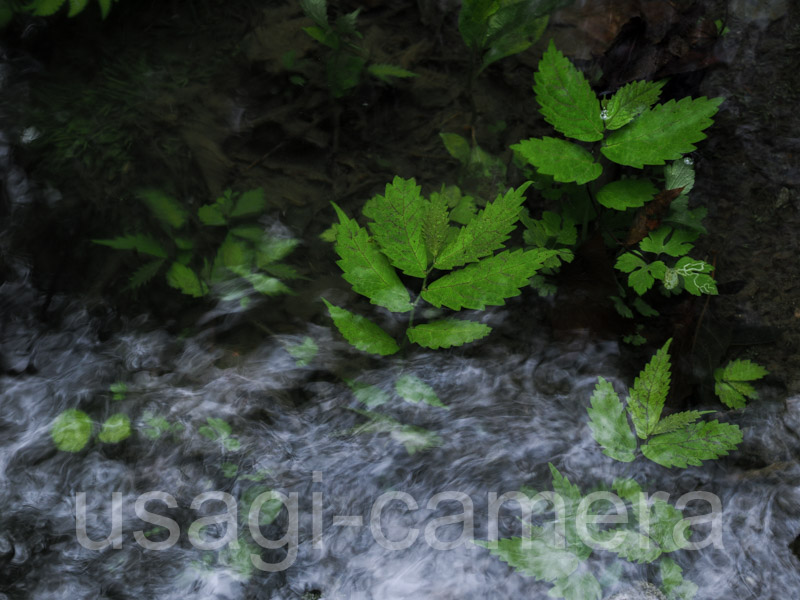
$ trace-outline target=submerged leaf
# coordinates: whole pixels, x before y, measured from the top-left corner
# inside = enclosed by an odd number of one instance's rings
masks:
[[[441,401],[432,387],[413,374],[403,374],[395,381],[395,390],[397,394],[407,401],[416,404],[420,402],[431,406],[447,408]]]
[[[348,342],[358,349],[366,352],[385,356],[396,353],[399,349],[396,341],[377,325],[363,317],[331,304],[323,298],[324,302],[328,308],[329,313],[339,331]]]
[[[685,468],[689,465],[700,466],[703,460],[715,459],[726,455],[742,441],[742,434],[738,426],[711,421],[709,422],[695,423],[677,431],[656,436],[650,439],[641,449],[644,456],[665,467],[675,467]]]
[[[498,539],[496,543],[479,540],[474,540],[475,544],[489,549],[490,553],[496,556],[519,572],[537,579],[552,582],[567,577],[576,570],[579,564],[579,559],[572,553],[549,544],[540,539],[527,540],[519,537]]]
[[[600,376],[591,399],[591,406],[588,410],[590,418],[589,426],[596,441],[604,448],[603,453],[612,458],[624,462],[630,462],[635,459],[636,439],[631,431],[623,405],[611,384]]]
[[[735,409],[744,408],[748,399],[758,399],[758,394],[754,387],[747,382],[758,380],[769,373],[763,366],[745,359],[731,361],[725,367],[714,370],[715,388],[715,393],[725,405]]]
[[[101,431],[98,436],[100,441],[106,443],[118,443],[129,437],[131,433],[130,422],[129,417],[123,413],[118,413],[110,417],[103,423]]]
[[[59,450],[71,452],[77,452],[84,448],[91,436],[93,426],[91,418],[84,412],[76,409],[70,409],[61,413],[54,422],[51,429],[51,436],[56,446]]]

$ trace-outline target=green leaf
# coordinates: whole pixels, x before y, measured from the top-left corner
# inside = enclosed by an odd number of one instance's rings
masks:
[[[442,445],[442,440],[438,435],[424,428],[410,425],[405,425],[390,417],[369,411],[359,410],[353,411],[366,417],[371,421],[354,429],[353,433],[389,433],[393,440],[404,445],[406,451],[410,455],[433,446]]]
[[[112,1],[117,1],[115,0],[98,0],[99,6],[100,6],[101,14],[102,19],[105,19],[108,15],[110,11]]]
[[[198,210],[198,217],[204,225],[215,226],[222,226],[227,224],[227,220],[222,211],[221,206],[217,203],[202,206]]]
[[[293,251],[299,243],[299,239],[270,236],[264,236],[262,231],[262,239],[256,246],[256,265],[261,269],[265,269],[270,265],[284,258]],[[232,229],[231,233],[241,236],[241,230]]]
[[[683,521],[684,517],[682,512],[667,502],[658,498],[654,498],[650,507],[650,515],[649,519],[650,525],[648,534],[661,548],[664,553],[669,553],[683,548],[683,541],[680,536],[675,537],[676,526]],[[686,535],[690,536],[692,531],[686,530]]]
[[[395,390],[398,395],[408,402],[416,404],[421,402],[427,405],[444,408],[449,408],[441,402],[433,388],[413,374],[403,374],[395,381]]]
[[[627,124],[637,116],[649,108],[658,101],[662,88],[667,80],[663,80],[658,82],[634,81],[620,88],[604,105],[605,127],[609,130],[615,130]]]
[[[689,465],[700,466],[702,460],[715,459],[726,455],[742,441],[742,434],[738,426],[711,421],[709,422],[695,423],[677,431],[652,437],[641,449],[645,457],[667,468],[675,466],[681,468],[685,468]]]
[[[557,49],[551,39],[550,44],[539,64],[538,70],[534,76],[534,90],[537,100],[541,107],[540,111],[547,122],[566,136],[586,142],[602,140],[604,128],[599,101],[582,73]]]
[[[239,227],[234,227],[230,229],[230,233],[237,237],[239,237],[254,242],[259,242],[266,238],[269,239],[265,234],[264,229],[258,226],[241,226]]]
[[[390,396],[387,392],[376,386],[360,382],[347,380],[347,382],[357,400],[368,407],[372,408],[380,406],[389,402]]]
[[[694,144],[707,136],[702,132],[713,123],[711,117],[716,113],[724,98],[708,99],[704,97],[693,99],[686,97],[677,102],[673,100],[656,106],[645,112],[629,125],[613,133],[607,137],[601,151],[607,158],[619,164],[640,168],[646,165],[662,165],[668,160],[679,159],[683,154],[696,150]]]
[[[497,11],[501,3],[497,0],[464,0],[461,5],[461,9],[459,15],[458,27],[463,40],[468,47],[477,50],[482,50],[485,46],[486,31],[489,18]]]
[[[415,326],[407,330],[406,334],[410,341],[424,347],[432,349],[445,348],[463,345],[482,338],[489,334],[492,328],[487,325],[472,321],[453,319],[446,319],[425,324]]]
[[[636,439],[631,431],[623,405],[611,384],[600,376],[591,399],[591,406],[588,410],[590,421],[589,426],[596,442],[604,448],[603,453],[616,460],[629,463],[635,459]]]
[[[343,278],[351,284],[355,292],[363,295],[370,299],[371,303],[384,307],[394,312],[409,312],[412,307],[408,291],[403,285],[385,255],[380,252],[375,242],[370,239],[366,230],[358,225],[355,220],[349,219],[337,205],[333,204],[341,222],[338,228],[335,248],[341,259],[337,263],[343,272]]]
[[[697,421],[703,415],[714,411],[702,411],[692,410],[672,414],[660,420],[652,432],[653,435],[673,432]]]
[[[587,150],[573,143],[558,138],[544,137],[524,140],[510,147],[516,151],[542,174],[553,176],[557,182],[574,182],[581,185],[598,178],[602,172],[602,168]]]
[[[424,218],[422,229],[423,241],[433,263],[436,262],[440,253],[445,247],[450,232],[448,206],[447,200],[443,194],[433,194],[429,203],[427,211]]]
[[[649,537],[631,529],[611,529],[602,532],[598,537],[599,546],[605,550],[616,553],[620,557],[630,562],[640,564],[653,562],[661,555],[662,551]],[[608,544],[616,533],[624,535],[624,540],[618,545],[613,547]]]
[[[548,596],[552,598],[563,598],[566,600],[599,600],[603,597],[602,588],[595,576],[589,573],[575,571],[567,577],[557,580],[552,588],[548,592]]]
[[[100,441],[106,443],[118,443],[129,437],[131,433],[130,422],[129,417],[121,412],[110,417],[103,423],[101,431],[98,436]]]
[[[689,252],[694,246],[687,242],[694,241],[700,235],[694,231],[680,229],[676,230],[667,226],[663,226],[652,232],[640,242],[640,247],[642,251],[658,254],[666,254],[675,257],[683,256]],[[668,241],[665,240],[669,237]]]
[[[392,78],[406,78],[417,77],[417,74],[397,66],[389,64],[382,64],[372,63],[367,67],[367,71],[372,75],[382,81],[386,82],[390,82]]]
[[[188,214],[184,207],[175,199],[158,190],[143,190],[138,193],[139,199],[147,206],[154,217],[163,223],[173,228],[178,229],[182,227],[187,220]]]
[[[698,296],[703,294],[716,295],[718,292],[715,281],[710,274],[714,269],[712,265],[702,261],[684,255],[675,265],[674,269],[683,279],[684,287],[690,294]]]
[[[665,263],[659,260],[653,262],[648,264],[641,258],[631,253],[625,253],[618,258],[614,267],[622,271],[629,273],[628,283],[640,296],[652,287],[656,279],[663,279],[666,269]]]
[[[327,6],[326,0],[300,0],[300,6],[304,13],[309,17],[317,24],[321,27],[328,27]]]
[[[725,405],[735,409],[744,408],[748,399],[757,399],[758,395],[754,387],[747,382],[760,379],[769,373],[762,366],[745,359],[731,361],[725,367],[714,370],[715,388],[715,393]]]
[[[139,267],[130,278],[128,288],[132,290],[137,289],[148,282],[153,279],[160,269],[164,262],[164,259],[158,259],[147,263]]]
[[[88,3],[88,0],[70,0],[70,9],[67,17],[73,17],[83,11]]]
[[[59,10],[66,0],[37,0],[34,4],[35,10],[34,8],[33,14],[37,16],[49,16],[56,13]]]
[[[660,562],[660,575],[662,583],[662,590],[667,596],[669,600],[693,600],[696,596],[698,590],[698,586],[692,582],[683,578],[682,573],[682,569],[670,557],[664,557]]]
[[[454,310],[465,308],[483,310],[488,305],[503,305],[506,299],[520,294],[520,289],[528,284],[529,280],[549,257],[558,253],[552,250],[533,249],[529,250],[505,251],[442,277],[429,285],[427,289],[421,292],[422,298],[437,307],[446,306]]]
[[[597,191],[597,201],[605,207],[623,211],[629,208],[634,208],[643,206],[656,195],[658,191],[654,184],[649,179],[630,178],[615,181],[605,185]]]
[[[393,265],[408,275],[421,278],[425,277],[427,270],[427,254],[423,234],[423,228],[429,205],[420,194],[421,189],[414,180],[395,177],[392,183],[386,185],[385,196],[376,196],[370,204],[370,216],[374,221],[369,226],[374,238]]]
[[[259,273],[252,273],[244,275],[244,276],[257,292],[268,296],[291,293],[291,289],[278,279],[274,277],[270,277]]]
[[[76,409],[69,409],[62,412],[56,419],[51,428],[51,436],[56,446],[60,450],[70,452],[77,452],[84,448],[90,439],[93,427],[91,419],[86,413]]]
[[[581,560],[586,560],[593,550],[582,541],[577,531],[577,509],[582,499],[582,495],[578,487],[570,483],[568,479],[560,473],[552,463],[548,463],[552,476],[552,484],[554,492],[564,501],[563,514],[557,514],[558,521],[563,522],[566,536],[567,549]]]
[[[633,421],[638,437],[644,439],[651,435],[660,419],[661,413],[669,391],[670,383],[670,357],[668,349],[672,340],[671,337],[656,353],[647,364],[635,380],[633,388],[629,390],[629,395],[627,407]]]
[[[204,296],[208,293],[208,286],[200,280],[197,274],[190,268],[178,262],[173,262],[166,275],[167,284],[185,294],[196,298]]]
[[[551,241],[557,244],[571,246],[577,243],[577,231],[574,220],[566,214],[563,218],[557,213],[550,211],[543,211],[540,221],[523,216],[522,220],[527,229],[524,235],[524,239],[527,244],[543,248],[548,247]]]
[[[363,317],[331,304],[326,299],[322,298],[336,327],[347,341],[356,348],[365,352],[384,356],[393,354],[400,350],[393,338],[377,325]]]
[[[465,166],[470,162],[471,151],[471,147],[468,141],[463,137],[457,134],[451,133],[439,133],[440,136],[449,154],[458,160]]]
[[[230,216],[232,218],[240,217],[258,214],[262,213],[266,207],[265,191],[261,188],[257,188],[245,192],[240,195]]]
[[[487,204],[484,210],[458,231],[458,236],[442,250],[434,264],[436,268],[445,270],[476,261],[502,247],[519,220],[525,191],[530,184],[526,183],[516,189],[509,189],[505,194],[501,194],[492,202]]]
[[[673,189],[682,188],[681,196],[686,195],[690,192],[694,185],[695,181],[695,173],[690,159],[684,158],[675,161],[666,165],[664,169],[665,183],[665,189],[669,190]]]
[[[142,234],[132,234],[110,239],[93,239],[92,242],[96,244],[108,246],[115,249],[122,250],[132,250],[160,258],[166,258],[167,254],[163,246],[152,237]]]
[[[534,577],[535,579],[552,582],[566,577],[575,571],[579,564],[578,558],[570,552],[555,547],[540,539],[533,539],[529,542],[523,538],[513,537],[499,539],[496,543],[496,548],[491,547],[493,543],[480,540],[474,540],[475,544],[489,549],[490,553],[509,565],[522,574]]]
[[[285,346],[286,351],[295,359],[296,366],[301,367],[305,367],[309,365],[317,355],[319,349],[317,344],[314,339],[309,336],[304,336],[302,342],[298,344],[294,344]]]

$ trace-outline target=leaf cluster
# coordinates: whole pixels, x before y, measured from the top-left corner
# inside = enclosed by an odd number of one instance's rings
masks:
[[[715,459],[726,455],[742,441],[742,434],[738,426],[714,421],[697,422],[706,412],[693,410],[661,416],[669,391],[671,366],[668,351],[671,339],[656,353],[636,378],[624,405],[611,384],[599,376],[588,410],[592,435],[608,457],[624,462],[634,461],[638,438],[647,442],[639,448],[645,457],[665,467],[686,467],[690,465],[701,466],[701,461]],[[630,417],[634,427],[632,431],[627,417]]]
[[[706,137],[704,131],[713,123],[712,119],[723,99],[689,98],[657,104],[664,82],[635,81],[622,87],[609,98],[598,99],[584,75],[551,43],[540,61],[533,88],[542,115],[563,137],[530,138],[511,146],[521,163],[533,168],[538,178],[550,178],[558,184],[586,186],[596,205],[591,211],[601,218],[604,227],[619,227],[621,213],[626,213],[628,230],[626,250],[616,261],[616,269],[628,274],[627,283],[640,297],[659,280],[666,292],[676,293],[683,289],[694,295],[718,293],[710,264],[688,256],[694,240],[705,231],[700,223],[706,212],[688,208],[688,192],[694,184],[694,173],[686,153],[696,150],[695,144]],[[597,183],[610,163],[634,169],[664,165],[655,178],[647,173],[613,180],[601,185]],[[675,193],[659,200],[659,191],[662,187]]]
[[[372,303],[397,313],[413,313],[418,303],[423,300],[437,308],[484,310],[488,306],[502,306],[507,298],[519,295],[520,290],[555,251],[541,249],[508,251],[503,247],[520,217],[520,210],[527,184],[499,195],[481,211],[471,215],[462,227],[453,221],[447,199],[441,193],[425,198],[414,180],[395,177],[383,195],[377,195],[366,203],[362,213],[370,220],[367,230],[333,204],[340,220],[335,229],[335,249],[341,260],[337,262],[354,291],[368,298]],[[411,318],[404,336],[410,341],[429,348],[458,346],[485,337],[492,328],[476,321],[446,318],[416,325]],[[399,350],[398,342],[376,324],[323,299],[335,324],[347,341],[360,350],[382,355],[393,354]],[[411,293],[400,277],[401,272],[404,276],[422,280],[419,295],[412,301]]]
[[[51,436],[57,448],[62,451],[71,452],[79,452],[87,445],[92,435],[94,427],[91,417],[86,413],[77,409],[68,409],[59,414],[51,426]],[[118,443],[128,438],[131,433],[129,417],[123,413],[116,413],[104,421],[98,434],[98,439],[104,443]]]
[[[263,189],[258,188],[241,193],[228,190],[214,202],[200,207],[193,215],[183,203],[158,190],[145,190],[139,193],[139,198],[147,208],[151,218],[149,231],[138,231],[109,239],[94,239],[94,243],[120,250],[134,251],[147,260],[130,277],[128,289],[137,289],[150,281],[160,273],[164,273],[168,285],[191,297],[204,297],[216,285],[225,292],[222,299],[239,301],[245,305],[251,289],[267,296],[291,292],[281,280],[299,277],[293,268],[280,262],[295,248],[297,240],[272,234],[253,220],[267,208]]]
[[[495,542],[475,541],[477,545],[487,548],[494,555],[520,572],[538,580],[553,583],[547,597],[571,600],[601,600],[603,596],[603,578],[594,576],[584,564],[594,550],[612,552],[621,560],[642,564],[659,560],[662,589],[673,598],[693,598],[697,588],[693,583],[683,580],[681,568],[667,555],[681,548],[675,537],[676,527],[684,528],[682,512],[657,495],[649,499],[633,479],[616,479],[612,486],[629,517],[619,525],[608,529],[599,529],[596,523],[584,524],[593,544],[589,546],[578,533],[578,507],[584,499],[583,493],[550,463],[553,480],[553,490],[560,501],[553,504],[553,519],[544,521],[542,525],[528,527],[528,539],[520,537],[504,538]],[[589,507],[591,514],[604,514],[604,503],[609,514],[617,511],[608,503],[593,502]],[[688,528],[682,530],[687,539],[690,534]],[[564,531],[564,538],[558,535],[558,531]],[[680,591],[685,595],[677,595],[676,590]]]
[[[714,370],[715,388],[715,393],[725,405],[735,409],[744,408],[748,399],[758,399],[758,393],[750,382],[760,379],[769,373],[765,368],[751,361],[744,359],[732,361],[725,366]]]
[[[300,5],[305,15],[313,21],[314,25],[303,28],[304,32],[329,50],[326,62],[327,82],[333,97],[340,98],[345,96],[358,85],[364,72],[383,82],[390,82],[392,78],[414,78],[416,74],[395,65],[370,62],[368,51],[359,43],[363,37],[356,27],[357,20],[360,9],[339,16],[331,22],[328,15],[327,0],[301,0]]]

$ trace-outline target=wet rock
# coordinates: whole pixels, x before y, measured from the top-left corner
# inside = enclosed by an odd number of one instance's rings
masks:
[[[667,600],[665,595],[653,585],[645,582],[642,582],[637,585],[617,593],[612,596],[605,600]]]

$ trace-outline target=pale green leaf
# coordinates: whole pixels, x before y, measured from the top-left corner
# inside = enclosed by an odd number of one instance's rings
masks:
[[[536,168],[539,173],[552,176],[557,182],[574,182],[581,185],[598,178],[602,172],[602,168],[587,150],[571,142],[556,138],[545,137],[523,140],[510,147]]]
[[[725,367],[714,370],[715,388],[715,393],[725,405],[735,409],[744,408],[748,400],[758,398],[758,394],[753,386],[746,382],[757,380],[768,374],[767,370],[762,366],[745,359],[731,361]]]
[[[509,189],[505,194],[501,194],[492,202],[487,204],[485,209],[458,231],[458,235],[440,253],[434,266],[439,269],[446,270],[478,260],[501,248],[510,235],[520,217],[522,204],[525,198],[524,193],[530,183],[526,183],[516,189]]]
[[[218,203],[201,206],[198,210],[198,217],[204,225],[215,226],[221,226],[226,225],[227,221],[221,207]]]
[[[348,380],[347,382],[357,400],[368,407],[373,408],[389,403],[390,395],[379,387],[361,382]]]
[[[264,236],[262,232],[262,239],[256,245],[256,265],[261,269],[265,269],[270,265],[284,258],[293,251],[295,247],[299,244],[299,240],[291,238]],[[231,233],[237,235],[236,229],[232,229]]]
[[[266,200],[263,188],[256,188],[242,193],[237,200],[234,208],[230,215],[233,218],[254,215],[262,213],[266,207]]]
[[[413,374],[403,374],[396,379],[395,386],[395,390],[400,397],[411,403],[417,404],[421,402],[428,405],[437,407],[448,408],[441,401],[432,387]]]
[[[662,88],[667,80],[657,82],[637,81],[629,83],[618,90],[604,105],[605,127],[610,130],[618,129],[631,121],[658,101]]]
[[[391,264],[408,275],[421,278],[425,277],[427,266],[427,253],[423,236],[423,229],[429,205],[420,194],[421,189],[414,180],[395,177],[391,184],[386,184],[384,196],[377,196],[370,202],[369,215],[374,221],[369,224],[370,230],[384,253],[389,259]]]
[[[163,246],[152,237],[142,234],[132,234],[110,239],[95,239],[91,242],[98,244],[121,250],[132,250],[160,258],[166,258],[167,254]]]
[[[660,420],[652,432],[653,435],[668,433],[675,431],[695,422],[703,415],[714,411],[703,411],[692,410],[672,414]]]
[[[557,254],[554,250],[533,249],[529,250],[505,251],[442,277],[429,285],[427,289],[421,292],[422,298],[437,307],[446,306],[454,310],[465,308],[483,310],[488,305],[504,305],[505,299],[519,295],[520,289],[528,284],[529,280],[542,265],[546,259]]]
[[[633,208],[640,207],[653,198],[659,192],[654,184],[648,179],[631,178],[615,181],[605,185],[597,191],[597,201],[603,206],[617,210],[623,211],[629,208]]]
[[[662,165],[668,160],[680,159],[683,154],[696,150],[695,144],[707,136],[702,132],[713,123],[711,117],[716,113],[724,98],[708,99],[704,97],[696,99],[686,97],[677,102],[672,100],[664,104],[660,104],[645,112],[630,124],[607,137],[601,151],[607,158],[619,164],[640,168],[646,165]]]
[[[230,229],[230,233],[237,237],[239,237],[254,242],[258,242],[265,238],[265,233],[263,228],[258,226],[242,226],[238,227],[234,227]]]
[[[616,460],[629,463],[635,459],[636,439],[630,428],[624,407],[612,385],[600,376],[591,399],[591,406],[588,410],[590,419],[589,426],[596,442],[604,448],[603,453]]]
[[[424,347],[432,349],[445,348],[462,345],[482,338],[489,334],[492,328],[487,325],[472,321],[453,319],[442,320],[415,326],[407,330],[406,334],[410,341]]]
[[[538,70],[534,76],[534,90],[537,100],[541,107],[540,111],[548,123],[566,136],[586,142],[601,140],[603,136],[604,126],[599,102],[583,74],[557,49],[551,39],[550,44],[539,64]]]
[[[563,598],[566,600],[599,600],[603,597],[602,588],[600,583],[595,576],[590,573],[576,571],[567,577],[557,580],[554,585],[548,592],[548,596],[552,598]]]
[[[381,64],[373,63],[368,66],[367,70],[371,75],[384,82],[390,82],[392,78],[406,78],[417,77],[417,74],[395,65],[387,64]]]
[[[291,289],[278,279],[274,277],[270,277],[259,273],[249,273],[244,275],[247,280],[253,287],[259,293],[270,296],[274,295],[291,293]]]
[[[138,268],[129,279],[129,289],[137,289],[154,278],[164,263],[164,259],[158,259],[153,261],[146,263]]]
[[[662,551],[650,538],[635,530],[617,528],[603,531],[596,536],[599,547],[614,553],[630,562],[640,564],[653,562],[661,555]],[[615,540],[613,546],[610,541],[618,534],[622,539],[618,546],[619,539]]]
[[[327,4],[326,0],[300,0],[300,6],[304,13],[320,26],[323,27],[328,27]]]
[[[558,521],[563,522],[566,535],[566,541],[567,549],[581,560],[587,559],[593,550],[583,542],[578,533],[576,520],[578,507],[582,498],[581,490],[575,485],[570,483],[568,479],[560,473],[552,463],[548,463],[552,476],[552,484],[554,492],[560,497],[564,504],[563,509],[563,514],[557,514]]]
[[[652,434],[660,418],[670,387],[670,356],[668,352],[672,339],[670,338],[656,353],[650,360],[635,380],[633,388],[629,390],[629,395],[627,407],[633,421],[638,438],[645,439]]]
[[[660,562],[660,575],[662,583],[662,590],[667,596],[668,600],[693,600],[696,596],[698,590],[698,586],[692,582],[683,578],[682,573],[682,569],[670,557],[664,557]]]
[[[464,165],[467,165],[470,161],[471,151],[471,147],[468,141],[463,137],[454,133],[439,133],[440,136],[449,154],[455,158]]]
[[[553,546],[540,539],[525,540],[517,537],[499,539],[496,543],[479,540],[474,540],[474,544],[487,548],[490,552],[522,574],[541,580],[552,582],[569,576],[579,566],[579,559],[572,553]]]
[[[409,294],[386,257],[378,248],[365,229],[359,226],[355,220],[349,219],[337,205],[333,205],[340,219],[335,248],[341,259],[337,263],[343,272],[343,278],[351,284],[355,292],[363,295],[370,299],[371,303],[379,305],[395,312],[408,312],[412,307]]]
[[[200,280],[197,274],[190,268],[178,262],[173,262],[166,274],[167,283],[172,287],[187,295],[194,297],[202,297],[208,293],[208,288],[206,284]]]
[[[666,254],[675,257],[683,256],[689,252],[694,246],[688,242],[696,240],[699,235],[698,232],[680,229],[676,230],[667,226],[663,226],[652,232],[640,242],[640,247],[642,251],[650,252],[656,254]]]
[[[56,446],[60,450],[70,452],[77,452],[84,448],[91,436],[93,426],[91,418],[84,412],[76,409],[69,409],[62,412],[56,419],[51,428],[51,436]]]
[[[399,349],[396,341],[377,325],[363,317],[331,304],[323,298],[324,302],[328,308],[329,313],[339,331],[350,344],[362,351],[383,356],[396,353]]]
[[[302,341],[297,344],[293,344],[285,346],[286,351],[295,359],[296,366],[301,367],[305,367],[309,365],[317,355],[319,349],[317,344],[314,339],[309,336],[304,336]]]
[[[355,428],[352,433],[389,433],[393,440],[404,445],[406,451],[410,455],[433,446],[442,445],[442,439],[434,433],[424,428],[410,425],[405,425],[396,420],[384,415],[368,411],[356,409],[353,411],[366,417],[371,421]]]
[[[143,203],[147,206],[154,217],[163,223],[173,228],[178,229],[182,227],[187,220],[188,214],[186,210],[177,200],[158,190],[142,190],[137,194]]]
[[[665,182],[664,189],[668,190],[682,188],[681,196],[686,195],[690,192],[694,185],[695,181],[695,173],[691,161],[687,158],[683,158],[667,164],[664,169]]]
[[[129,417],[123,413],[118,413],[110,417],[103,423],[102,428],[98,436],[100,441],[106,443],[118,443],[129,437],[131,433],[130,422]]]
[[[710,274],[714,269],[713,265],[684,255],[675,265],[674,269],[683,279],[684,287],[690,294],[699,296],[703,294],[714,295],[718,294],[715,280]]]
[[[742,441],[742,434],[738,426],[711,421],[709,422],[695,423],[677,431],[652,437],[641,449],[645,457],[667,468],[675,466],[681,468],[685,468],[689,465],[700,466],[703,460],[715,459],[726,455]]]
[[[683,513],[672,505],[659,498],[654,498],[650,506],[649,529],[646,533],[657,543],[665,554],[684,548],[684,540],[682,535],[676,535],[676,526],[684,520]],[[682,529],[687,538],[691,536],[691,530],[685,527],[682,523],[678,530]]]

